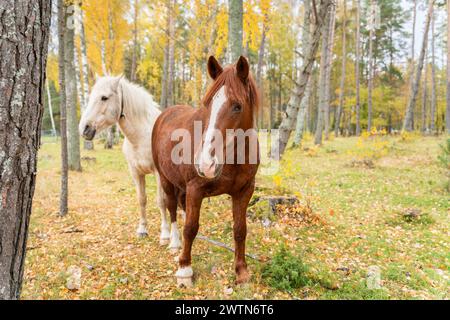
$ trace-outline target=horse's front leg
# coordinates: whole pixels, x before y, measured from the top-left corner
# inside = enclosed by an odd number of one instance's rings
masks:
[[[182,286],[191,287],[193,284],[193,270],[191,266],[191,251],[193,242],[199,230],[199,218],[200,210],[203,198],[199,191],[194,188],[188,188],[186,194],[186,218],[183,233],[183,247],[181,255],[179,257],[179,268],[176,274],[177,280],[177,285]]]
[[[145,175],[140,174],[133,170],[132,175],[136,186],[137,196],[140,208],[140,219],[139,224],[137,229],[137,233],[138,237],[148,237],[147,225],[146,208],[147,200],[145,182]]]
[[[247,267],[245,256],[245,244],[247,232],[247,226],[246,215],[249,202],[253,194],[255,185],[253,181],[250,185],[240,192],[232,196],[233,218],[234,222],[233,229],[235,245],[235,260],[236,282],[239,284],[247,282],[250,278],[250,276]]]

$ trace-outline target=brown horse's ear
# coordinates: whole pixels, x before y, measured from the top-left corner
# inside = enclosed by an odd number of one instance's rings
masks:
[[[219,63],[214,56],[210,56],[208,62],[208,70],[209,74],[213,80],[216,80],[219,75],[223,72],[223,68],[221,67]]]
[[[249,76],[249,68],[250,70],[249,64],[246,58],[242,56],[241,56],[238,61],[236,65],[237,75],[243,82],[246,82]]]

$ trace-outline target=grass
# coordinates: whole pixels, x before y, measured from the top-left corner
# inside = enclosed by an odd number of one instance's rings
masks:
[[[374,143],[370,139],[344,138],[332,139],[316,150],[308,139],[302,149],[287,150],[279,173],[274,176],[257,176],[258,196],[274,194],[293,194],[309,205],[323,223],[317,224],[293,224],[279,218],[267,228],[257,219],[249,219],[247,251],[265,259],[265,263],[248,259],[252,282],[242,286],[234,286],[233,254],[201,240],[196,240],[193,249],[193,266],[196,276],[194,289],[178,289],[174,277],[177,267],[174,257],[166,248],[159,246],[159,215],[155,201],[156,188],[153,176],[147,179],[149,230],[150,238],[140,240],[134,236],[138,221],[137,203],[133,184],[120,148],[105,150],[99,145],[95,151],[83,152],[83,156],[97,159],[83,163],[83,173],[70,173],[70,211],[68,217],[58,218],[59,183],[59,144],[51,139],[45,139],[39,155],[39,168],[31,221],[22,298],[27,299],[288,299],[294,298],[311,299],[449,299],[449,193],[445,190],[446,173],[437,160],[444,138],[426,137],[412,137],[406,142],[400,137],[386,137]],[[227,195],[204,201],[200,222],[200,233],[232,246],[232,216]],[[298,283],[288,283],[281,287],[275,283],[281,269],[300,260]],[[72,265],[82,268],[82,285],[79,291],[68,291],[65,286],[65,272]],[[377,266],[381,272],[381,289],[368,289],[366,277],[370,266]],[[401,215],[408,209],[420,210],[424,221],[409,221]],[[374,164],[373,168],[359,166],[357,161],[369,156]],[[288,262],[280,258],[280,246],[284,247]]]

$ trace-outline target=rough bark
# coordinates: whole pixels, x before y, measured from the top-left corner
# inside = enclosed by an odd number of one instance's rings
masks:
[[[446,129],[448,134],[450,134],[450,21],[450,1],[447,1],[447,81],[446,106]]]
[[[77,171],[81,171],[80,148],[80,137],[78,129],[77,102],[76,71],[74,62],[75,60],[74,52],[75,54],[74,35],[74,27],[65,27],[65,69],[66,91],[67,120],[68,142],[69,170]],[[66,20],[74,14],[74,7],[68,7],[73,3],[69,2],[66,2]]]
[[[284,152],[288,143],[291,133],[295,129],[299,107],[304,95],[306,87],[309,81],[315,61],[321,37],[322,29],[325,22],[328,11],[333,2],[330,0],[321,0],[320,3],[318,13],[315,8],[313,12],[317,12],[314,28],[311,39],[311,47],[309,52],[304,61],[301,72],[300,78],[291,97],[286,110],[286,116],[283,120],[280,126],[280,137],[277,144],[276,142],[272,144],[271,158],[279,160]],[[316,1],[313,0],[313,9]]]
[[[40,143],[41,125],[44,109],[44,98],[45,76],[51,12],[51,1],[43,0],[1,0],[0,5],[0,32],[1,36],[0,49],[0,209],[0,300],[19,299],[22,285],[28,230],[36,179],[37,161],[37,154]]]
[[[327,87],[328,65],[329,44],[330,36],[332,15],[331,8],[330,6],[330,10],[327,14],[326,21],[324,25],[324,29],[322,39],[322,45],[320,65],[319,78],[319,102],[317,116],[315,136],[314,143],[317,145],[323,144],[322,143],[323,132],[327,105],[329,101],[327,93]]]
[[[230,56],[231,62],[236,62],[243,53],[243,0],[230,0],[229,3],[229,46],[231,55]]]
[[[360,116],[361,103],[360,105],[360,62],[361,56],[360,52],[361,34],[361,28],[360,24],[361,24],[360,18],[361,12],[360,0],[356,0],[356,64],[355,68],[356,88],[356,104],[355,109],[356,117],[355,122],[356,120],[356,134],[358,137],[361,133]]]
[[[58,0],[58,63],[59,75],[58,79],[60,88],[60,125],[61,147],[61,179],[60,202],[60,216],[65,216],[68,212],[68,152],[67,129],[67,118],[66,95],[65,63],[65,30],[66,24],[64,0]]]
[[[338,137],[340,130],[341,117],[344,103],[345,103],[345,91],[346,69],[346,58],[347,54],[346,41],[347,9],[347,0],[343,0],[343,10],[342,33],[342,59],[341,74],[340,87],[339,100],[339,104],[338,108],[336,112],[335,125],[335,136]]]
[[[429,1],[429,6],[425,24],[425,27],[423,40],[422,47],[419,58],[415,78],[412,83],[410,91],[410,98],[407,106],[406,113],[403,125],[403,130],[409,131],[413,131],[414,110],[416,103],[420,81],[424,64],[425,53],[426,51],[431,20],[433,12],[434,4],[434,0]]]

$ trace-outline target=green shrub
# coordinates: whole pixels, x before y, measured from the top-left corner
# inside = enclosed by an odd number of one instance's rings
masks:
[[[307,275],[309,270],[308,266],[304,264],[301,258],[292,254],[283,246],[278,251],[270,262],[263,267],[262,276],[266,284],[274,288],[281,290],[291,291],[295,289],[309,285],[312,283],[311,279]]]

